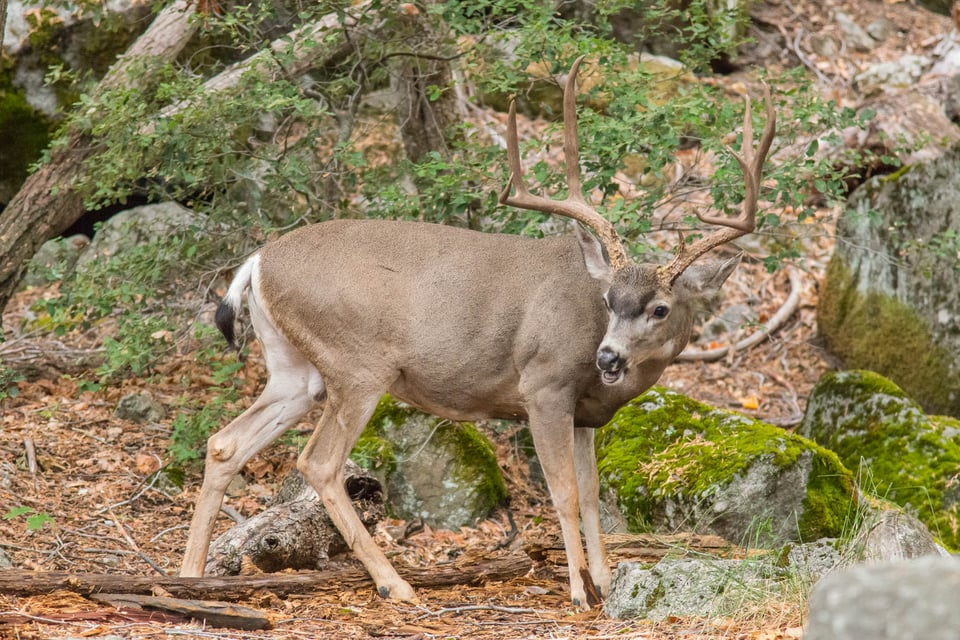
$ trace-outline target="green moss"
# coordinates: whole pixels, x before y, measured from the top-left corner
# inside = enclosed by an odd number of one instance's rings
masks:
[[[898,180],[911,171],[914,165],[906,164],[896,171],[881,177],[880,183],[885,184],[898,181]]]
[[[841,257],[834,255],[829,264],[818,308],[819,329],[828,349],[841,358],[847,368],[872,370],[890,378],[928,411],[960,414],[960,379],[952,369],[950,356],[932,337],[926,323],[912,309],[890,296],[875,292],[863,293],[857,290],[849,269]]]
[[[456,458],[459,462],[456,472],[460,479],[475,486],[480,501],[479,509],[488,512],[503,504],[509,495],[497,461],[495,450],[489,440],[471,423],[447,423],[445,428],[438,429],[437,438],[455,448]]]
[[[701,502],[722,498],[722,492],[761,468],[808,470],[806,496],[796,510],[796,522],[791,534],[805,540],[839,535],[855,506],[852,476],[833,454],[807,440],[774,426],[762,423],[734,413],[714,409],[673,392],[656,387],[625,406],[600,433],[597,440],[598,460],[602,483],[614,489],[630,526],[639,531],[651,529],[652,517],[681,504],[696,510]],[[785,514],[770,514],[782,531],[772,533],[777,537],[792,527],[783,521]],[[767,484],[778,485],[777,479],[769,479]],[[743,527],[741,537],[751,534]]]
[[[826,374],[818,383],[811,394],[801,432],[834,451],[848,467],[861,470],[859,483],[864,490],[914,511],[948,549],[960,550],[960,489],[957,485],[960,472],[960,420],[943,416],[930,417],[897,386],[878,374],[866,370]]]

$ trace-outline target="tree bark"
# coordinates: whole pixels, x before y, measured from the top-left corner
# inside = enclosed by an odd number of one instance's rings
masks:
[[[209,626],[253,630],[267,630],[273,628],[273,624],[266,614],[258,610],[225,602],[180,599],[163,596],[153,596],[133,594],[99,593],[88,595],[92,599],[122,609],[142,609],[155,610],[175,614],[200,621]]]
[[[30,176],[0,215],[0,311],[5,308],[23,276],[28,262],[43,242],[60,234],[84,213],[82,198],[70,187],[84,173],[84,162],[98,150],[95,141],[85,135],[73,133],[64,147],[53,152],[50,160]],[[194,4],[188,0],[178,0],[158,14],[155,20],[113,66],[98,86],[98,92],[120,85],[135,85],[144,77],[133,72],[134,64],[145,59],[172,60],[179,54],[196,29],[189,21],[194,12]]]
[[[324,569],[331,557],[348,551],[348,546],[329,517],[318,495],[305,481],[298,470],[285,477],[284,484],[270,507],[225,532],[211,544],[204,572],[207,576],[239,575],[243,570],[245,562],[252,563],[259,571],[276,572],[286,569]],[[362,522],[370,532],[385,515],[382,488],[379,481],[370,473],[348,459],[344,473],[344,485]]]
[[[63,589],[85,595],[99,592],[149,594],[154,587],[160,587],[176,597],[206,599],[236,599],[246,597],[261,589],[266,589],[280,596],[296,593],[317,592],[335,592],[374,586],[367,572],[357,567],[335,571],[331,570],[312,572],[193,578],[166,576],[143,576],[108,574],[76,574],[65,572],[42,572],[22,570],[0,570],[0,593],[20,596],[37,595]],[[455,565],[445,565],[427,568],[397,567],[399,574],[416,588],[443,588],[455,585],[477,585],[519,577],[528,574],[533,562],[525,555],[512,555],[484,561],[474,558]]]

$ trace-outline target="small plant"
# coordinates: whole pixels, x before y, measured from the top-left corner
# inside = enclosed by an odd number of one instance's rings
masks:
[[[53,518],[50,514],[43,512],[39,512],[31,507],[25,506],[11,507],[3,516],[4,519],[10,521],[25,517],[26,529],[29,531],[37,531],[43,528],[44,525],[55,526],[55,522]]]
[[[202,458],[203,447],[209,435],[238,414],[236,403],[239,397],[238,391],[241,381],[237,374],[243,369],[244,365],[233,353],[225,355],[218,346],[220,335],[211,327],[201,325],[196,329],[195,338],[205,345],[196,351],[195,360],[204,372],[208,372],[214,385],[206,389],[207,396],[202,400],[189,399],[173,419],[170,444],[166,450],[176,465],[188,465],[198,463]]]
[[[0,401],[4,400],[8,398],[13,398],[19,396],[19,390],[17,383],[24,380],[24,376],[14,369],[6,366],[0,362]]]

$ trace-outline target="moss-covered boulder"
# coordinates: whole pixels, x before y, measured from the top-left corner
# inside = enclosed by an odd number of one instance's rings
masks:
[[[828,349],[842,360],[846,368],[874,370],[890,378],[928,411],[960,417],[960,254],[960,183],[955,179],[960,167],[960,145],[955,145],[940,157],[893,174],[868,181],[854,193],[837,226],[838,241],[822,287],[818,311],[819,330]]]
[[[945,546],[955,551],[960,547],[960,420],[941,416],[929,416],[894,383],[880,375],[865,370],[826,374],[818,383],[811,394],[799,433],[834,451],[850,469],[860,468],[860,484],[864,490],[892,501],[917,514]]]
[[[852,474],[844,468],[835,454],[802,437],[745,416],[707,406],[676,393],[656,387],[627,404],[598,434],[597,447],[601,483],[614,491],[620,507],[634,531],[670,531],[679,530],[718,534],[734,542],[769,543],[835,537],[842,533],[854,514],[856,498]]]
[[[433,527],[453,529],[473,524],[476,519],[486,517],[495,508],[503,503],[508,495],[491,443],[472,423],[453,422],[428,415],[386,396],[380,402],[375,413],[354,450],[352,457],[357,463],[379,475],[387,491],[387,512],[393,516],[409,520],[421,518]]]

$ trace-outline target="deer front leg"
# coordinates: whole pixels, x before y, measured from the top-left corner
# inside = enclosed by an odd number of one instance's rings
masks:
[[[575,428],[574,433],[574,447],[581,519],[591,576],[602,597],[608,595],[612,578],[605,547],[601,538],[601,528],[599,514],[599,481],[594,444],[595,430],[588,428]]]
[[[579,504],[577,474],[575,466],[573,412],[558,408],[565,405],[564,398],[542,393],[529,409],[530,428],[536,451],[545,475],[553,504],[559,519],[567,558],[572,604],[586,610],[601,603],[584,555],[578,524]]]
[[[330,518],[351,550],[363,564],[374,581],[380,596],[410,602],[417,602],[416,592],[396,571],[365,528],[358,516],[344,486],[343,469],[347,458],[360,434],[373,413],[381,395],[381,391],[362,393],[355,389],[345,395],[328,388],[327,403],[318,426],[298,460],[298,468],[320,497]]]

